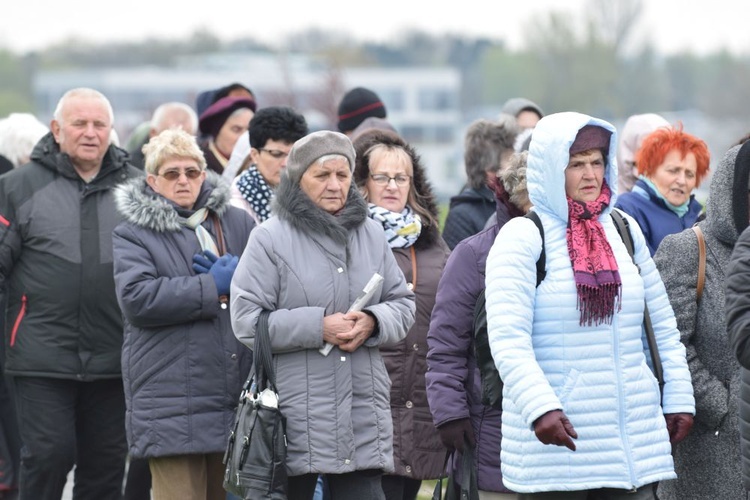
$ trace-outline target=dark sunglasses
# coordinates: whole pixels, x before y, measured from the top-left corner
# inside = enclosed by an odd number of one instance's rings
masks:
[[[179,170],[168,170],[162,173],[159,173],[156,175],[164,177],[167,181],[174,181],[178,179],[184,173],[187,178],[193,180],[198,178],[201,174],[202,170],[195,168],[189,168],[183,171]]]

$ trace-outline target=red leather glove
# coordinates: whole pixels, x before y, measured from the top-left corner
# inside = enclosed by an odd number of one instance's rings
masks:
[[[535,433],[540,442],[544,444],[553,444],[559,446],[564,446],[573,451],[577,450],[575,444],[571,438],[577,439],[578,435],[569,420],[561,410],[554,410],[544,414],[535,421],[533,425]]]
[[[463,453],[465,443],[467,440],[472,448],[475,446],[474,432],[469,418],[464,418],[447,422],[438,427],[440,438],[445,447],[450,451],[456,450]]]
[[[674,414],[666,414],[664,415],[670,438],[670,443],[674,445],[679,443],[686,437],[693,425],[693,415],[686,413],[676,413]]]

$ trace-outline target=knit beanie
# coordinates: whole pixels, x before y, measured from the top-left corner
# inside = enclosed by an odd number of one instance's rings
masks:
[[[608,155],[610,142],[611,132],[599,126],[591,125],[586,125],[579,130],[574,141],[570,147],[569,152],[570,156],[592,149],[598,149],[602,150],[604,158]]]
[[[199,128],[202,134],[213,137],[217,136],[226,121],[232,113],[238,109],[245,108],[255,112],[257,105],[253,99],[245,97],[223,97],[212,104],[200,115],[199,122]]]
[[[320,157],[331,154],[339,154],[345,156],[349,162],[350,171],[354,171],[355,159],[356,155],[351,140],[344,134],[332,131],[323,130],[311,133],[295,142],[290,151],[284,173],[294,184],[299,184],[301,178],[308,168]]]
[[[344,132],[352,131],[368,117],[386,118],[386,110],[384,104],[374,92],[368,89],[361,87],[356,87],[345,94],[340,103],[338,109],[338,127],[339,131]]]

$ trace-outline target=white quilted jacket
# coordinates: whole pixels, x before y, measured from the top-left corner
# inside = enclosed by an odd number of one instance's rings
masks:
[[[540,254],[542,239],[532,220],[518,217],[505,224],[498,235],[487,260],[487,303],[490,347],[500,374],[505,383],[502,420],[502,470],[506,487],[518,492],[585,490],[605,487],[629,489],[676,477],[663,413],[694,413],[694,398],[685,352],[665,290],[636,221],[629,218],[640,273],[633,263],[606,209],[600,218],[619,266],[622,283],[622,305],[610,324],[580,327],[575,284],[566,242],[567,210],[564,174],[570,146],[580,128],[591,123],[613,131],[605,177],[613,192],[610,207],[616,202],[617,172],[614,157],[617,136],[609,123],[577,113],[568,112],[546,116],[535,128],[529,154],[527,176],[531,200],[545,227],[546,279],[536,288],[536,262]],[[576,451],[538,442],[531,424],[545,412],[562,409],[577,431]],[[642,332],[644,297],[648,304],[664,369],[665,385],[662,409],[659,404],[659,388],[648,364]]]

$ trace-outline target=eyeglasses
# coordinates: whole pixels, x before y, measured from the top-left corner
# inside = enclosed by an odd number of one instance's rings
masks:
[[[274,158],[277,159],[281,159],[286,157],[290,154],[287,152],[272,149],[258,148],[258,151],[265,152],[266,152]]]
[[[180,176],[184,173],[187,178],[191,180],[197,179],[201,174],[202,170],[195,168],[188,168],[183,171],[175,169],[156,174],[158,176],[164,177],[167,181],[174,181],[180,178]]]
[[[393,179],[398,187],[403,187],[409,184],[411,176],[403,174],[399,174],[393,177],[391,177],[385,174],[375,174],[370,176],[374,183],[381,186],[387,186]]]

